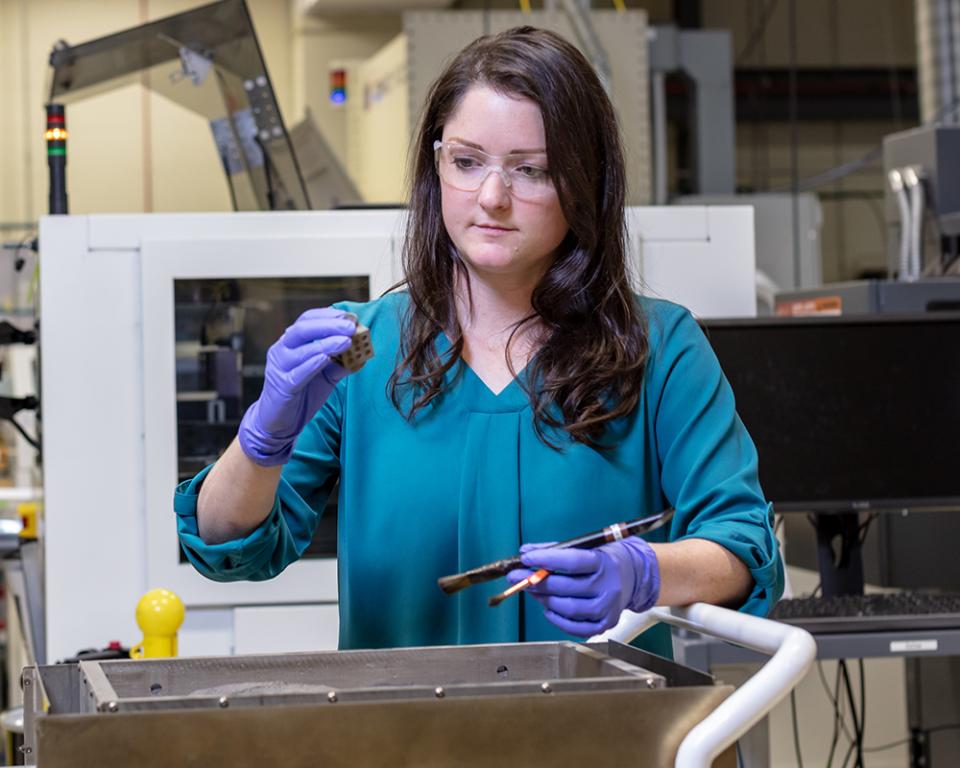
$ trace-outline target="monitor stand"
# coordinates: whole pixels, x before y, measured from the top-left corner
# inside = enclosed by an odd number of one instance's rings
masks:
[[[863,594],[864,578],[859,514],[855,512],[816,513],[813,520],[816,531],[818,560],[822,595],[826,597],[841,595],[856,595]]]

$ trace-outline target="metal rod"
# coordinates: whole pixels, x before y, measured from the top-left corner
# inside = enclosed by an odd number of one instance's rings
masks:
[[[672,519],[674,509],[668,509],[658,514],[608,526],[602,529],[552,545],[555,548],[594,548],[606,543],[621,540],[630,536],[646,534],[662,526]],[[511,570],[522,567],[520,555],[490,563],[466,572],[438,578],[438,584],[442,590],[448,594],[452,594],[472,585],[489,581],[505,575]]]
[[[654,71],[651,76],[651,82],[653,158],[654,205],[663,205],[667,204],[667,168],[666,145],[666,122],[665,73],[661,71]]]

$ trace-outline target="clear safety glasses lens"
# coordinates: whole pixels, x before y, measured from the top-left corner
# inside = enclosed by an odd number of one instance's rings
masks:
[[[491,173],[498,173],[504,184],[517,199],[532,201],[541,200],[554,193],[554,188],[548,172],[545,155],[523,155],[491,156],[479,150],[454,143],[436,141],[434,145],[436,167],[441,178],[449,185],[462,191],[473,192],[479,190]]]

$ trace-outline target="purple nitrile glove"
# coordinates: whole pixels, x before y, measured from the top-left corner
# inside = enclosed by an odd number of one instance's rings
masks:
[[[345,312],[330,307],[305,311],[268,350],[263,388],[260,397],[244,414],[238,433],[240,445],[246,455],[255,463],[262,466],[275,466],[288,462],[297,437],[348,371],[329,359],[350,347],[357,324]]]
[[[660,590],[660,572],[656,554],[646,541],[638,537],[630,537],[594,549],[554,548],[550,545],[522,545],[521,560],[526,569],[516,569],[506,576],[511,585],[529,576],[534,571],[542,568],[551,572],[548,577],[525,591],[542,604],[546,618],[566,633],[581,637],[591,637],[616,625],[623,610],[628,609],[640,613],[656,605]]]

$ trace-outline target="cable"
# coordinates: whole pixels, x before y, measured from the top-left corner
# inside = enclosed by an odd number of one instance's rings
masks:
[[[839,689],[841,680],[839,663],[837,666],[833,694],[823,671],[822,661],[817,660],[817,671],[822,685],[834,709],[834,727],[828,759],[826,764],[827,768],[831,768],[840,732],[850,741],[854,740],[847,727],[846,719],[842,712],[842,703],[839,699]]]
[[[960,723],[951,723],[932,727],[924,730],[928,733],[932,733],[949,730],[960,729]]]
[[[790,693],[791,715],[793,731],[794,748],[797,761],[798,768],[803,768],[803,763],[800,745],[799,729],[797,717],[795,695],[795,690],[791,689]]]
[[[851,742],[846,753],[842,764],[842,768],[846,768],[849,762],[850,758],[854,752],[856,744],[855,742]]]
[[[266,198],[269,212],[276,210],[276,197],[270,157],[265,145],[258,135],[254,135],[253,138],[255,142],[260,149],[262,155],[266,189]]]
[[[38,441],[27,433],[21,425],[11,416],[8,420],[25,440],[33,447],[38,450],[41,448]]]
[[[866,753],[878,752],[888,750],[904,744],[906,744],[912,741],[912,737],[907,737],[902,739],[882,745],[866,748],[862,751]]]
[[[35,252],[38,250],[38,241],[35,235],[31,233],[22,238],[18,241],[14,242],[7,242],[0,244],[0,248],[7,250],[13,250],[16,252],[28,248]]]
[[[17,242],[9,242],[0,244],[0,249],[7,250],[12,250],[14,255],[14,271],[21,272],[27,260],[21,255],[21,251],[26,249],[36,253],[38,252],[39,242],[35,232],[27,235]]]
[[[893,742],[863,749],[864,752],[878,752],[888,750],[912,741],[912,737],[907,737]],[[922,729],[926,733],[930,734],[942,731],[960,729],[960,723],[954,723],[934,727],[927,729]]]
[[[851,750],[856,746],[856,762],[853,764],[859,768],[863,768],[862,749],[862,731],[860,722],[857,714],[856,705],[851,684],[848,670],[845,659],[840,660],[841,669],[849,705],[853,722],[855,741],[851,746]],[[848,751],[848,754],[844,761],[845,766],[851,753]]]
[[[613,0],[613,4],[617,12],[621,12],[621,13],[626,11],[626,6],[624,0]]]
[[[864,543],[869,529],[874,520],[876,519],[879,513],[875,512],[871,512],[859,527],[859,541],[861,545]]]
[[[860,697],[861,701],[860,710],[860,737],[858,743],[858,748],[859,758],[862,765],[863,743],[865,739],[865,708],[866,704],[865,691],[865,674],[863,657],[858,659],[858,667],[860,678]]]
[[[798,186],[798,191],[812,191],[818,188],[832,183],[863,168],[872,164],[882,157],[883,149],[881,144],[860,157],[829,169],[813,176],[801,180]],[[935,117],[933,125],[960,110],[960,100],[944,107]],[[768,189],[767,192],[790,192],[793,188],[788,185]]]
[[[797,187],[799,191],[811,191],[839,180],[861,169],[874,163],[882,157],[882,146],[878,146],[856,159],[842,164],[800,181]],[[788,185],[772,188],[767,192],[788,192],[793,188]]]
[[[762,10],[758,22],[740,53],[735,57],[735,66],[741,64],[753,51],[756,46],[762,39],[774,10],[775,10],[779,0],[769,0]]]
[[[238,204],[232,176],[229,169],[228,158],[226,151],[221,151],[220,155],[226,178],[233,211],[240,211]]]
[[[519,0],[519,4],[521,12],[526,13],[530,13],[531,9],[530,0]]]
[[[840,723],[843,722],[845,727],[845,722],[843,719],[836,699],[831,697],[834,708],[833,730],[831,738],[830,748],[826,765],[827,768],[831,768],[833,761],[837,744],[838,744],[840,731]],[[826,683],[821,668],[820,673],[822,682]],[[837,686],[839,686],[839,666],[838,671]],[[828,697],[830,695],[829,688],[827,688]]]

